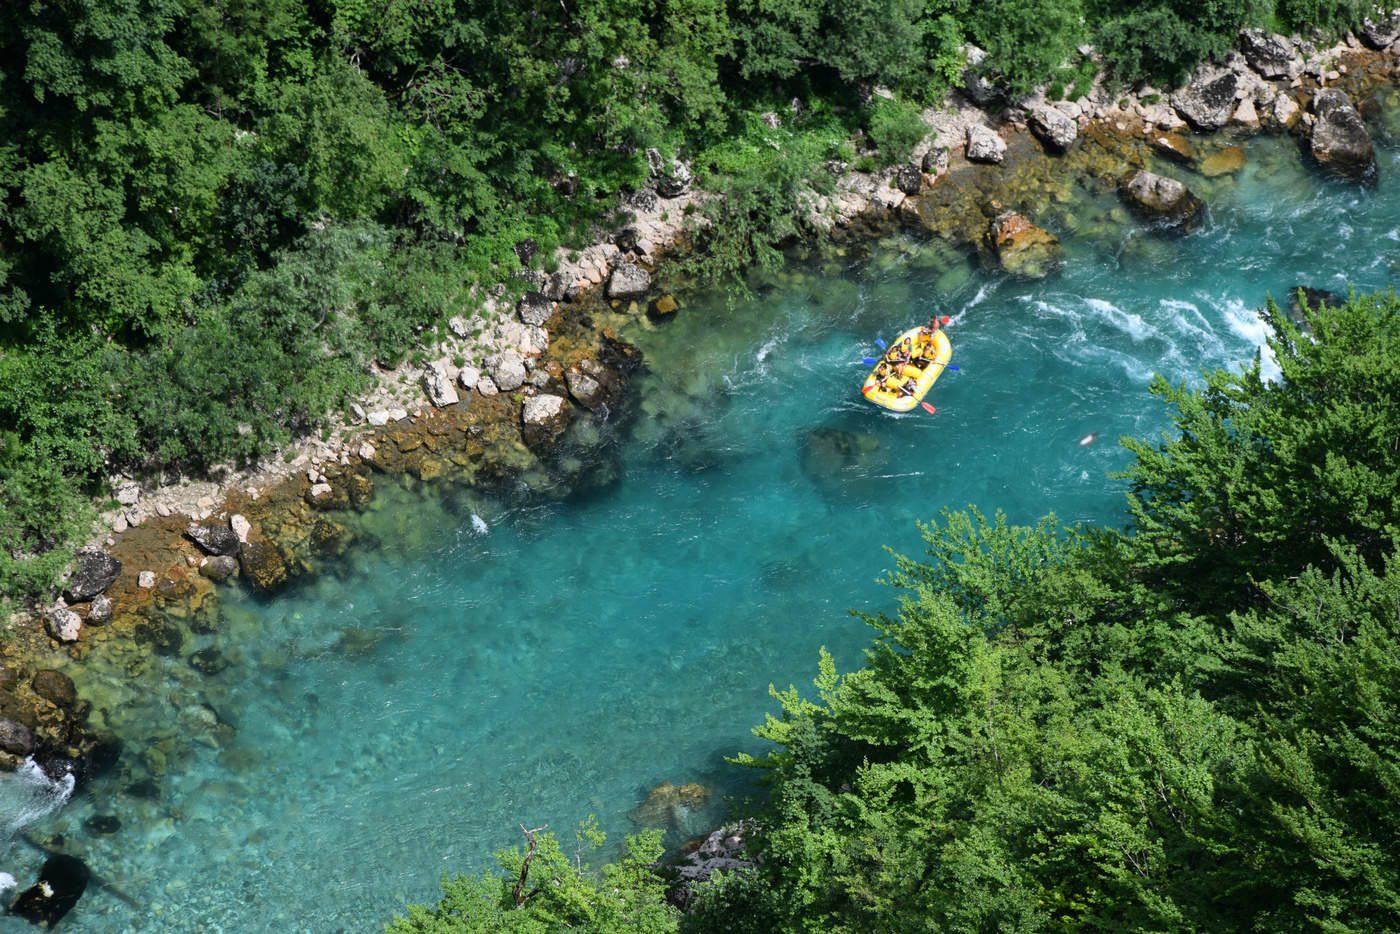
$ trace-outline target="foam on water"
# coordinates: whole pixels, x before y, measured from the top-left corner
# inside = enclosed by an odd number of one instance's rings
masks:
[[[96,890],[63,923],[70,934],[125,931],[374,931],[405,902],[434,900],[440,873],[483,869],[495,848],[520,843],[518,826],[547,824],[572,846],[571,827],[592,812],[615,841],[644,821],[664,821],[672,845],[704,832],[725,816],[724,796],[750,794],[749,776],[723,761],[738,750],[762,752],[749,730],[774,708],[766,687],[810,686],[821,645],[847,670],[858,665],[869,634],[844,611],[892,609],[895,595],[875,582],[891,564],[882,544],[908,555],[923,552],[915,521],[972,502],[1026,524],[1053,509],[1061,521],[1122,521],[1121,435],[1154,436],[1169,425],[1166,409],[1143,389],[1155,371],[1176,382],[1251,359],[1262,338],[1263,296],[1352,274],[1362,290],[1390,286],[1395,270],[1375,261],[1375,241],[1400,228],[1398,200],[1318,181],[1297,168],[1292,146],[1249,142],[1251,169],[1237,184],[1198,182],[1211,204],[1212,226],[1176,242],[1134,232],[1127,243],[1078,246],[1061,274],[1039,283],[976,275],[940,292],[939,269],[882,261],[787,280],[760,300],[738,307],[694,301],[669,325],[630,332],[650,364],[636,384],[644,412],[620,444],[620,480],[574,500],[434,495],[380,478],[374,509],[359,521],[372,550],[352,550],[334,570],[268,603],[231,593],[217,632],[189,633],[181,657],[152,657],[132,709],[98,714],[147,718],[157,736],[209,708],[227,730],[127,751],[117,769],[61,810],[0,803],[35,832],[61,833],[100,875],[136,898],[142,911]],[[851,361],[934,312],[950,314],[954,364],[933,389],[938,415],[879,411],[858,396],[864,369]],[[711,789],[703,808],[646,804],[653,787],[694,780]],[[184,658],[210,647],[234,662],[218,674],[194,674]],[[83,829],[93,814],[118,814],[123,830],[101,838]],[[41,856],[16,848],[8,871],[29,878]],[[160,760],[158,798],[132,792]],[[1382,188],[1400,171],[1383,153]]]

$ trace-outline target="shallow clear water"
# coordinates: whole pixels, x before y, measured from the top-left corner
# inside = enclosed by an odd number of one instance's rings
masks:
[[[1065,271],[1040,283],[1012,282],[897,237],[860,264],[775,276],[752,303],[693,305],[664,327],[637,322],[630,334],[655,367],[639,384],[645,411],[623,441],[619,482],[586,498],[546,504],[450,500],[386,486],[366,522],[384,542],[375,552],[353,554],[341,569],[270,603],[230,598],[221,631],[186,643],[219,646],[237,665],[205,677],[176,661],[148,668],[150,715],[188,724],[204,708],[232,727],[185,752],[171,740],[163,797],[135,798],[117,777],[102,779],[29,829],[42,836],[61,832],[103,879],[142,906],[139,910],[95,884],[63,926],[70,931],[376,931],[404,902],[434,900],[439,874],[487,867],[492,849],[520,842],[519,825],[548,825],[570,841],[576,822],[593,812],[614,841],[638,827],[628,816],[660,782],[701,782],[710,792],[706,807],[664,809],[674,844],[715,826],[748,777],[722,757],[759,746],[748,730],[773,708],[767,685],[809,687],[822,644],[845,670],[857,666],[868,634],[846,609],[890,609],[895,595],[876,581],[892,562],[881,546],[915,555],[922,545],[914,522],[969,503],[1029,523],[1051,509],[1065,522],[1119,523],[1123,510],[1119,435],[1151,435],[1167,427],[1166,409],[1144,389],[1155,371],[1179,381],[1251,358],[1264,332],[1255,309],[1298,284],[1345,291],[1347,275],[1362,290],[1395,283],[1400,207],[1389,188],[1400,175],[1395,152],[1384,152],[1377,191],[1320,182],[1300,165],[1292,145],[1256,140],[1238,181],[1187,180],[1211,202],[1212,224],[1182,241],[1116,227],[1097,235],[1086,220],[1115,206],[1086,197],[1040,217],[1067,245]],[[954,365],[930,395],[938,414],[890,415],[862,401],[858,392],[876,336],[890,336],[935,312],[950,314]],[[17,842],[1,867],[28,884],[40,857]],[[95,837],[83,825],[93,814],[118,814],[122,831]]]

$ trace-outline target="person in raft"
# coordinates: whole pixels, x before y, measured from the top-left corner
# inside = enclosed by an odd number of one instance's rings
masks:
[[[920,353],[914,363],[922,369],[926,367],[933,362],[933,336],[939,329],[941,325],[947,325],[950,321],[949,316],[941,316],[934,315],[930,317],[928,325],[920,328],[920,335],[921,342]]]

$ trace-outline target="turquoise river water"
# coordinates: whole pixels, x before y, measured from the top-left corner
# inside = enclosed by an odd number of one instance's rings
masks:
[[[792,270],[763,281],[751,303],[693,302],[669,325],[636,322],[629,334],[652,365],[635,385],[644,410],[617,442],[617,481],[566,501],[446,498],[382,483],[376,507],[364,520],[381,544],[351,554],[340,568],[269,602],[230,597],[220,629],[185,644],[219,646],[236,664],[199,682],[237,732],[231,741],[199,743],[167,771],[158,797],[138,795],[114,772],[61,803],[11,777],[0,789],[0,808],[12,815],[2,868],[27,885],[42,858],[16,835],[20,823],[37,838],[60,834],[123,899],[95,883],[61,927],[74,933],[127,931],[321,932],[378,930],[404,903],[435,900],[441,873],[485,869],[495,848],[520,843],[520,826],[548,826],[569,841],[576,823],[591,812],[615,842],[639,826],[628,817],[660,782],[704,784],[709,803],[665,812],[673,845],[715,827],[751,777],[723,757],[762,746],[748,731],[775,707],[768,685],[809,687],[824,644],[844,670],[858,666],[869,634],[847,609],[890,610],[896,594],[878,582],[895,552],[919,554],[918,521],[970,503],[1026,524],[1053,510],[1063,522],[1123,520],[1122,435],[1154,435],[1168,426],[1166,408],[1145,391],[1153,372],[1186,382],[1253,357],[1265,331],[1256,310],[1299,284],[1338,291],[1392,287],[1400,260],[1400,167],[1393,147],[1380,150],[1380,186],[1367,190],[1320,180],[1303,165],[1294,143],[1254,139],[1241,175],[1212,181],[1177,171],[1210,201],[1211,222],[1185,239],[1167,240],[1124,223],[1103,224],[1117,203],[1085,194],[1039,216],[1066,244],[1064,271],[1041,282],[1012,281],[908,238],[890,237],[867,258]],[[930,396],[939,411],[892,415],[865,403],[857,392],[877,335],[888,337],[934,312],[950,314],[954,364]],[[176,696],[200,676],[148,668],[151,696]],[[92,815],[117,815],[122,828],[109,836],[90,832]],[[6,917],[0,931],[28,929]]]

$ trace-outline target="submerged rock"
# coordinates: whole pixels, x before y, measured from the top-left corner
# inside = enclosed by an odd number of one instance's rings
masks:
[[[1139,216],[1154,227],[1180,232],[1187,232],[1198,224],[1204,213],[1204,203],[1180,181],[1140,169],[1129,177],[1120,188],[1120,194]]]
[[[30,728],[20,721],[7,716],[0,716],[0,751],[21,757],[27,756],[33,752],[35,747],[35,737]]]
[[[46,669],[35,672],[31,684],[35,693],[62,709],[70,709],[77,703],[77,695],[75,685],[69,677],[56,670]]]
[[[698,810],[706,804],[709,794],[708,788],[696,782],[690,782],[677,786],[668,781],[664,781],[651,790],[644,802],[629,813],[629,819],[645,828],[661,828],[679,826],[687,813]]]
[[[1322,168],[1333,175],[1347,180],[1374,183],[1376,178],[1376,164],[1371,137],[1364,123],[1344,91],[1334,88],[1324,88],[1313,98],[1312,107],[1316,118],[1311,131],[1310,143],[1312,154]]]
[[[65,854],[54,854],[45,862],[34,885],[22,892],[10,909],[10,913],[36,924],[51,928],[75,906],[87,886],[90,874],[86,865],[78,858]]]
[[[277,548],[265,540],[257,539],[242,544],[239,554],[239,563],[242,577],[257,590],[266,593],[274,593],[286,583],[289,577],[289,572],[285,561]]]
[[[1239,146],[1230,146],[1212,153],[1201,160],[1199,167],[1200,173],[1209,178],[1230,174],[1234,174],[1242,171],[1246,163],[1245,149]]]
[[[1007,210],[994,218],[987,232],[986,244],[999,265],[1010,274],[1032,279],[1042,278],[1056,270],[1062,262],[1064,254],[1057,237],[1027,220],[1022,214]]]

